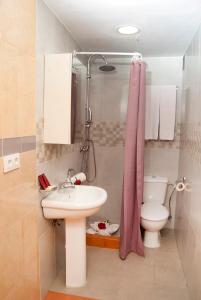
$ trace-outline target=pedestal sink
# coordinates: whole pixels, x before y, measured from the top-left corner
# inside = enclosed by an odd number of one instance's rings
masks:
[[[66,286],[71,287],[80,287],[85,285],[86,281],[86,217],[95,214],[106,201],[107,199],[107,194],[104,189],[94,186],[84,186],[82,185],[59,190],[52,192],[49,196],[42,200],[42,204],[44,215],[47,219],[65,219],[66,253]]]

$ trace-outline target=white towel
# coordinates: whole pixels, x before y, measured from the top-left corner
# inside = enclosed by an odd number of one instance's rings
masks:
[[[146,86],[146,94],[145,113],[145,140],[157,140],[158,138],[159,124],[159,111],[160,91],[160,86],[153,86],[150,85]]]
[[[160,116],[159,135],[159,139],[162,140],[174,140],[175,125],[176,107],[176,86],[172,86],[170,85],[168,86],[160,86]]]
[[[86,177],[85,173],[81,172],[79,173],[78,173],[73,176],[72,176],[71,180],[74,184],[76,181],[76,180],[80,180],[82,182],[86,181]]]

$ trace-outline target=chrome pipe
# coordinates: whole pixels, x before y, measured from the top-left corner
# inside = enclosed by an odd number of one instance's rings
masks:
[[[89,99],[90,95],[89,96],[90,91],[90,87],[91,71],[91,63],[94,57],[100,56],[104,61],[106,65],[107,63],[107,61],[105,57],[101,54],[91,54],[88,59],[87,66],[87,73],[86,80],[87,78],[86,89],[86,94],[85,111],[85,120],[86,124],[91,124],[92,122],[92,112],[90,107],[90,103]]]
[[[90,52],[84,51],[78,52],[80,51],[74,51],[73,54],[74,56],[79,55],[100,55],[105,56],[103,55],[110,56],[138,56],[141,60],[142,58],[142,54],[138,52],[92,52],[94,51]]]
[[[107,61],[105,57],[101,54],[91,54],[89,57],[87,64],[87,78],[91,78],[91,72],[90,68],[91,62],[95,55],[96,56],[100,56],[104,61],[106,65],[107,63]]]

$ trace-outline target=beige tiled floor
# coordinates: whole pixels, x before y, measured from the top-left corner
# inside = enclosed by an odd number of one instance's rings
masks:
[[[161,248],[157,249],[146,249],[146,257],[142,258],[132,253],[128,257],[125,261],[120,260],[118,256],[118,251],[114,250],[97,248],[93,247],[88,247],[87,252],[87,264],[88,268],[87,275],[87,285],[82,288],[71,289],[65,287],[65,272],[61,271],[52,286],[51,290],[63,292],[69,294],[92,297],[103,300],[189,300],[186,286],[186,282],[183,274],[175,240],[173,231],[165,230],[162,234]]]

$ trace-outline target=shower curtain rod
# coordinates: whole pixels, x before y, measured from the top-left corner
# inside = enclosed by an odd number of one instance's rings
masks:
[[[119,56],[137,56],[142,59],[142,54],[138,52],[133,52],[129,53],[125,52],[82,52],[74,51],[73,54],[74,56],[79,55],[104,55]]]

